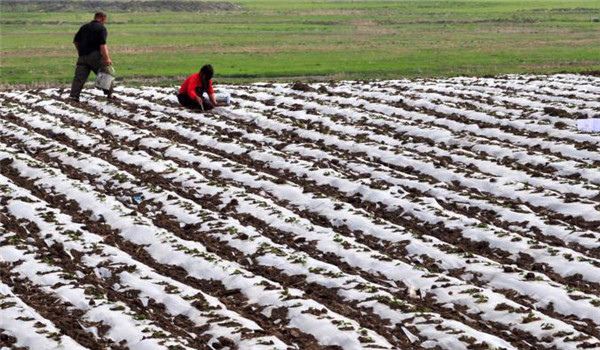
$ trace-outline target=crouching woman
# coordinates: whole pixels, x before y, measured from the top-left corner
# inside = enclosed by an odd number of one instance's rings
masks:
[[[210,110],[217,106],[212,84],[212,79],[214,71],[211,65],[207,64],[202,67],[198,73],[195,73],[186,79],[179,90],[177,96],[179,102],[182,106],[193,109],[199,109],[205,111]],[[203,97],[203,93],[207,93],[208,99]]]

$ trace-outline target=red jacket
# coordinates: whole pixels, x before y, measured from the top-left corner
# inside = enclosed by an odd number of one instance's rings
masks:
[[[195,73],[187,78],[184,82],[179,90],[179,93],[186,93],[191,99],[196,100],[197,96],[195,89],[198,87],[202,87],[202,83],[199,77],[200,73]],[[209,95],[214,93],[213,91],[212,80],[210,80],[209,85],[206,91]]]

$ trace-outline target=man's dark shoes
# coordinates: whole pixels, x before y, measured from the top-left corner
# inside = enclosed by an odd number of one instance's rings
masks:
[[[76,97],[70,97],[69,96],[68,101],[71,105],[78,106],[80,105],[80,99]]]

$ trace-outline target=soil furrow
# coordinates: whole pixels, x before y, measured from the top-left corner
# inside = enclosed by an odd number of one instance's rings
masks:
[[[12,271],[24,262],[21,260],[13,262],[1,262],[0,265],[2,282],[11,287],[13,293],[44,317],[54,323],[62,332],[89,349],[104,349],[108,347],[120,349],[125,349],[104,335],[111,327],[98,323],[90,322],[84,319],[85,311],[80,309],[71,309],[71,305],[61,300],[57,295],[46,292],[39,286],[17,272]],[[29,249],[32,240],[39,245],[44,245],[32,232],[36,231],[37,227],[13,220],[5,213],[0,213],[0,222],[8,232],[13,235],[7,243],[7,239],[3,239],[2,245],[18,243],[18,249],[34,252]],[[97,327],[99,338],[90,331],[86,330],[87,327]],[[45,256],[46,261],[52,258]],[[56,271],[62,272],[62,269]]]
[[[431,146],[435,146],[447,151],[451,152],[455,150],[466,150],[468,155],[472,152],[473,148],[477,148],[477,158],[495,162],[499,165],[503,165],[528,174],[535,177],[546,176],[560,177],[569,180],[574,179],[578,173],[572,172],[568,174],[562,175],[558,168],[554,166],[553,162],[561,160],[548,159],[547,164],[543,164],[536,160],[534,164],[530,163],[525,163],[522,156],[515,157],[511,154],[501,158],[488,153],[486,149],[482,147],[482,143],[490,142],[489,138],[486,139],[479,137],[474,140],[467,140],[463,137],[457,138],[457,132],[445,129],[455,135],[451,142],[444,139],[438,141],[435,133],[430,136],[425,133],[417,134],[409,132],[416,129],[427,128],[427,125],[420,125],[413,128],[406,128],[395,120],[383,114],[376,114],[376,119],[371,120],[370,116],[375,112],[371,112],[368,117],[364,120],[364,125],[372,126],[375,133],[388,136],[400,141],[406,141],[407,136],[413,142]],[[309,103],[313,102],[319,105],[324,104],[324,101],[312,96],[305,96],[293,91],[285,95],[275,95],[297,98]],[[353,125],[354,121],[350,121],[342,114],[335,114],[335,110],[322,108],[324,109],[318,111],[325,116],[331,116],[331,118],[335,118],[335,122],[345,121],[349,125]],[[533,151],[524,147],[513,144],[506,147],[501,142],[499,145],[507,150],[533,153]],[[598,149],[598,145],[590,143],[586,149],[591,150]],[[407,134],[405,131],[400,132],[399,128],[410,130]],[[327,104],[322,107],[329,107]],[[540,154],[545,156],[544,152]],[[306,109],[310,108],[305,106]]]
[[[528,207],[533,210],[539,215],[548,216],[549,221],[558,223],[565,222],[576,227],[581,227],[585,229],[593,229],[597,227],[598,222],[589,222],[567,215],[550,211],[548,208],[541,207],[527,203]],[[453,189],[465,191],[476,198],[486,198],[493,195],[488,194],[484,197],[479,190],[467,187],[458,182],[452,182]],[[411,167],[403,167],[393,164],[389,164],[380,161],[381,164],[406,173],[411,173],[417,176],[427,178],[428,175],[416,171]],[[284,131],[283,134],[294,143],[311,143],[315,140],[298,137],[297,133]],[[512,198],[501,197],[504,205],[509,205],[516,208],[526,204],[520,200]],[[438,159],[439,166],[448,166],[448,160],[443,158]],[[573,202],[575,196],[566,196],[565,203]],[[332,149],[337,149],[335,144],[330,145],[326,145]],[[350,156],[361,156],[361,153],[357,153]],[[435,155],[426,155],[432,157],[436,158]],[[235,137],[235,134],[230,137]],[[496,198],[499,195],[495,194]],[[439,182],[434,179],[435,182]],[[341,151],[344,152],[343,148]]]
[[[163,212],[162,215],[153,215],[152,219],[157,226],[165,228],[183,238],[199,241],[221,256],[229,260],[247,264],[249,270],[268,278],[279,277],[275,280],[286,286],[293,287],[289,284],[290,278],[281,272],[277,275],[277,269],[273,267],[263,267],[256,265],[256,257],[246,257],[239,251],[232,253],[236,250],[224,244],[214,237],[198,235],[190,228],[182,229],[179,224],[167,213]],[[368,317],[359,315],[371,313],[367,310],[351,310],[357,307],[358,303],[350,303],[340,300],[333,291],[329,291],[318,284],[305,282],[301,278],[292,279],[295,286],[305,286],[304,290],[316,300],[323,303],[337,312],[364,322],[365,326],[377,324],[386,324],[382,322],[373,322],[379,318],[375,315]],[[142,183],[156,184],[158,187],[167,188],[173,185],[167,181],[156,182],[160,174],[145,173],[113,159],[112,162],[116,163],[124,169],[140,178]],[[130,198],[135,196],[135,191],[130,193],[122,192],[115,193],[119,185],[115,183],[114,185],[98,184],[94,187],[101,191],[103,187],[111,188],[111,194],[123,198]],[[248,217],[243,215],[237,215],[233,212],[228,213],[233,216],[241,218],[243,222],[251,222],[257,230],[263,231],[268,229],[268,225],[257,220],[252,220]],[[293,237],[289,234],[273,229],[268,230],[272,232],[267,236],[282,239],[288,243],[293,242]],[[66,174],[73,177],[81,177],[82,171],[60,163],[60,168]],[[377,328],[378,333],[386,335],[392,343],[396,343],[396,335],[382,326]],[[332,260],[338,266],[344,266],[344,270],[356,274],[356,269],[351,268],[338,259],[329,258],[324,260]],[[209,206],[211,210],[219,210],[220,202],[216,202],[210,203],[211,198],[207,198],[208,202],[204,199],[201,204]],[[38,153],[37,157],[45,163],[55,163],[55,160]],[[163,203],[154,203],[145,199],[143,207],[161,207]],[[443,309],[439,309],[447,319],[456,318],[455,314]],[[436,309],[440,308],[422,302],[419,308],[426,309]],[[94,176],[88,174],[84,179],[93,185],[96,181]],[[381,281],[381,277],[369,276],[371,281]],[[486,332],[493,331],[494,327],[485,327]],[[397,297],[406,297],[406,293],[403,293]],[[479,327],[478,323],[468,322],[475,326]],[[19,144],[19,140],[14,140],[14,144]],[[140,206],[133,206],[132,211]],[[394,303],[391,307],[398,307]]]
[[[484,137],[509,147],[515,143],[508,135],[501,138],[488,132],[484,133],[485,129],[479,128],[484,124],[492,129],[496,129],[496,125],[487,125],[490,124],[481,120],[482,125],[479,125],[476,129],[470,126],[474,123],[466,117],[455,114],[435,111],[430,108],[420,107],[415,107],[399,101],[392,102],[387,100],[386,105],[382,105],[380,100],[372,97],[363,97],[359,100],[351,99],[349,93],[338,93],[328,92],[335,98],[331,99],[325,99],[320,95],[310,94],[315,98],[327,103],[336,102],[339,107],[348,107],[353,108],[363,113],[378,112],[382,112],[378,106],[382,106],[389,107],[387,111],[383,113],[389,117],[398,117],[418,120],[423,121],[423,118],[431,119],[436,126],[447,130],[453,133],[459,132],[463,132],[476,137]],[[569,160],[579,163],[586,164],[580,160],[560,153],[556,153],[547,147],[541,147],[539,144],[535,145],[529,145],[534,139],[525,139],[528,135],[522,130],[511,127],[510,128],[514,133],[510,134],[528,141],[528,143],[518,142],[516,144],[520,146],[527,146],[529,150],[546,154],[560,159]],[[593,149],[597,149],[597,146],[589,145]],[[457,124],[452,126],[444,122]]]
[[[585,254],[596,257],[598,254],[597,250],[582,247],[573,238],[572,227],[567,230],[564,234],[569,233],[569,239],[568,244],[555,236],[545,235],[545,231],[549,228],[543,223],[542,229],[528,222],[500,220],[492,210],[480,210],[475,206],[470,206],[468,210],[473,216],[482,220],[484,224],[494,224],[499,227],[507,229],[510,227],[521,226],[529,228],[536,239],[554,246],[563,246],[568,247]],[[302,153],[294,152],[295,156],[302,160],[306,160],[313,163],[313,166],[320,168],[333,168],[337,171],[343,173],[354,180],[357,180],[364,177],[364,174],[372,174],[371,170],[359,175],[353,174],[354,169],[347,172],[339,165],[344,162],[342,154],[337,152],[333,153],[330,149],[320,149],[314,148],[315,152],[319,153],[320,158],[326,152],[333,155],[331,156],[332,160],[341,159],[334,164],[325,161],[321,159],[315,160]],[[468,197],[464,197],[458,202],[467,202],[471,200],[475,200],[475,195],[485,201],[491,202],[495,206],[502,209],[500,211],[505,211],[507,206],[518,208],[520,203],[498,203],[498,198],[487,196],[482,196],[478,193],[474,193]],[[467,209],[463,209],[452,201],[446,199],[447,195],[442,195],[442,198],[436,198],[443,207],[452,211],[464,214]],[[418,190],[414,187],[409,187],[400,186],[405,192],[429,198],[430,194]],[[580,239],[588,241],[592,244],[593,233],[589,231],[583,233],[579,233]],[[251,129],[247,123],[241,123],[234,119],[229,119],[239,128],[248,131]],[[267,129],[261,129],[261,132],[276,139],[281,138],[279,133],[271,131]],[[394,171],[393,169],[386,169],[387,172],[396,176],[404,177],[405,175]],[[386,180],[380,180],[376,183],[389,188],[391,184],[386,185]],[[278,149],[282,148],[283,151],[288,151],[284,144],[280,145],[273,145]],[[429,179],[428,184],[435,187],[435,179]],[[557,219],[549,218],[550,221],[559,224],[562,222]],[[511,215],[504,215],[504,218],[518,216],[516,212]],[[527,235],[529,231],[523,230],[519,233]],[[421,176],[421,180],[426,180],[425,176]],[[303,147],[309,148],[312,146],[308,145]],[[294,140],[300,142],[303,140]],[[439,163],[443,166],[445,163]]]
[[[276,177],[285,177],[287,180],[314,191],[324,193],[343,202],[349,202],[357,207],[371,212],[385,220],[407,228],[420,234],[429,234],[469,251],[495,259],[504,259],[503,263],[515,263],[522,268],[547,274],[558,282],[567,285],[580,289],[587,293],[596,293],[600,288],[592,283],[586,283],[576,276],[574,280],[563,277],[555,273],[545,265],[536,263],[526,256],[511,260],[505,260],[510,254],[497,249],[490,255],[491,250],[489,246],[463,237],[458,230],[451,235],[448,234],[450,230],[443,225],[429,224],[414,216],[403,218],[397,213],[388,211],[378,203],[365,200],[358,196],[352,196],[348,197],[329,186],[319,186],[315,182],[300,178],[295,174],[281,169],[275,170],[267,163],[261,162],[243,155],[232,155],[214,148],[210,148],[181,136],[176,132],[162,130],[158,128],[146,125],[145,123],[120,119],[122,121],[150,131],[159,136],[194,146],[197,149],[207,151],[235,161]]]
[[[3,135],[1,160],[19,173],[10,175],[27,181],[81,215],[81,221],[110,233],[111,249],[128,244],[134,258],[146,257],[165,270],[164,276],[178,271],[184,279],[217,286],[221,300],[233,292],[239,297],[225,305],[237,304],[275,329],[293,330],[285,341],[298,347],[294,334],[310,345],[334,344],[295,321],[306,317],[324,330],[338,320],[332,332],[366,347],[376,344],[389,347],[434,345],[433,325],[441,336],[458,319],[464,332],[453,338],[477,348],[476,339],[488,339],[492,333],[522,348],[586,348],[596,346],[600,320],[595,309],[593,265],[594,203],[584,198],[593,197],[595,176],[586,168],[578,177],[559,183],[576,172],[576,161],[584,163],[590,152],[577,148],[568,130],[553,131],[547,124],[560,122],[558,113],[525,102],[516,117],[507,117],[508,110],[478,97],[469,103],[408,85],[401,100],[387,98],[397,94],[384,82],[373,85],[378,92],[363,91],[370,83],[359,85],[343,82],[318,93],[336,92],[328,101],[335,103],[328,113],[341,112],[345,118],[321,116],[321,106],[304,110],[302,104],[267,106],[269,92],[276,92],[281,102],[301,100],[295,88],[305,91],[315,88],[299,83],[293,86],[260,84],[267,93],[255,92],[240,103],[254,110],[205,116],[179,112],[173,97],[157,93],[161,89],[120,89],[113,105],[96,103],[96,90],[75,108],[65,108],[53,88],[22,97],[12,93],[2,94]],[[345,112],[356,106],[349,97],[364,101],[359,110],[388,114],[394,109],[412,120],[417,114],[392,105],[401,101],[413,107],[520,130],[531,121],[534,133],[566,140],[564,145],[548,139],[537,141],[498,128],[498,138],[532,150],[537,154],[523,158],[522,165],[503,164],[483,153],[477,157],[464,141],[459,148],[446,144],[434,148],[436,140],[424,135],[406,143],[393,132],[376,132],[376,127]],[[559,96],[563,85],[553,83],[538,96],[555,108],[589,113],[591,104],[578,104]],[[393,312],[399,316],[424,308],[438,312],[441,317],[427,312],[404,321],[387,323],[382,307],[393,309],[396,300],[405,305]],[[551,169],[530,169],[539,161],[555,159],[541,148],[574,158]],[[381,334],[363,330],[374,339],[338,329],[349,320],[355,330],[365,325]],[[467,130],[479,136],[468,142],[480,143],[492,128],[475,125]],[[502,210],[504,204],[516,205],[511,211],[534,221],[522,224]],[[452,135],[460,123],[444,117],[442,124]],[[581,243],[581,253],[564,247],[567,242]],[[468,87],[485,92],[490,80]],[[521,101],[507,99],[499,106],[516,107]],[[526,231],[534,227],[559,241]],[[595,142],[594,137],[575,137],[579,143]],[[167,310],[160,297],[155,312]],[[520,189],[518,184],[536,184],[534,189]],[[497,186],[481,180],[500,178]],[[567,227],[579,232],[565,237]],[[494,153],[493,146],[476,148]],[[314,313],[308,304],[324,310]],[[191,284],[178,284],[187,291]],[[516,96],[513,89],[505,96]],[[508,148],[497,153],[510,154]]]
[[[327,105],[321,106],[318,102],[316,107],[310,104],[311,99],[320,98],[321,95],[310,94],[312,95],[296,95],[301,99],[289,101],[292,105],[288,104],[287,108],[291,108],[294,111],[304,111],[308,114],[318,114],[330,115],[330,118],[322,118],[319,123],[329,122],[333,122],[335,126],[341,127],[339,121],[345,118],[344,114],[348,113],[349,109],[343,110],[338,110]],[[546,166],[532,166],[526,167],[518,163],[508,162],[499,162],[495,156],[486,161],[497,162],[499,166],[514,167],[519,171],[527,173],[534,177],[539,177],[544,176],[544,172],[552,171],[551,162]],[[356,121],[348,126],[354,128],[358,128],[364,125],[370,125],[369,129],[362,129],[367,137],[370,132],[381,139],[381,135],[386,135],[385,128],[381,128],[381,125],[371,125],[371,121],[374,111],[370,111],[362,114],[366,115],[357,123]],[[443,144],[435,145],[435,134],[434,132],[431,139],[425,139],[422,148],[432,148],[434,156],[436,154],[434,146],[449,152],[449,154],[455,153],[458,145],[453,142],[448,149],[443,149]],[[409,149],[415,153],[420,151],[407,142],[406,137],[395,132],[392,133],[388,132],[390,140],[394,140],[402,143],[402,149]],[[263,97],[259,100],[247,93],[240,96],[251,101],[255,101],[259,103],[275,104],[278,102],[273,98],[269,100]],[[469,146],[462,149],[467,152],[461,152],[460,156],[466,156],[473,159],[472,150],[474,146],[481,146],[481,142],[476,142],[468,141]],[[382,113],[378,113],[375,122],[381,123],[383,118],[393,122],[392,118]],[[271,107],[267,110],[260,110],[271,114],[278,111],[279,103],[278,107]],[[412,132],[408,138],[418,141],[421,137]],[[283,95],[275,95],[283,99],[288,99],[294,93]],[[478,147],[476,151],[480,152],[477,156],[476,160],[484,158],[481,154],[482,148]],[[566,178],[572,181],[577,180],[575,173]],[[407,128],[412,131],[418,130],[421,127],[416,125],[412,128]],[[383,139],[379,141],[370,136],[373,141],[384,143]],[[360,104],[356,106],[348,105],[354,109],[360,108]],[[599,149],[597,145],[589,146],[595,150]],[[325,127],[322,129],[332,132],[331,128]],[[282,120],[289,118],[289,113],[284,116]],[[326,104],[327,100],[315,100]],[[299,125],[303,125],[303,123],[294,123],[295,126]],[[447,129],[453,136],[455,132]],[[468,131],[468,129],[461,129],[460,132]],[[511,144],[509,148],[513,148],[516,146]],[[411,111],[415,112],[417,111],[414,107]],[[359,133],[353,137],[362,136]],[[372,99],[375,103],[380,101]],[[312,123],[307,125],[312,127]],[[586,163],[581,163],[581,165],[586,165]],[[293,101],[302,102],[301,104]],[[307,104],[310,106],[303,106]]]
[[[304,333],[293,327],[285,327],[280,315],[276,319],[262,315],[260,305],[249,303],[241,292],[228,289],[217,280],[200,280],[191,276],[184,270],[176,266],[156,262],[145,250],[134,244],[119,237],[118,232],[105,223],[92,221],[88,215],[82,214],[78,203],[72,200],[68,200],[61,195],[50,194],[36,187],[35,194],[55,206],[59,207],[69,214],[77,218],[76,222],[84,224],[86,229],[91,232],[102,235],[108,240],[111,245],[117,246],[122,250],[165,275],[169,275],[180,282],[189,284],[193,287],[218,297],[225,305],[260,324],[270,334],[276,334],[291,344],[298,344],[303,348],[320,348],[327,347],[318,344],[316,339],[309,334]],[[10,179],[20,184],[29,180],[21,178],[12,167],[10,170],[3,170]],[[37,185],[30,183],[26,188],[31,188]],[[367,348],[372,340],[366,340]],[[301,300],[293,296],[290,300]],[[75,207],[70,213],[67,209]],[[109,232],[108,237],[105,232]]]
[[[286,286],[293,287],[303,286],[302,290],[306,290],[318,300],[323,300],[333,305],[335,310],[344,314],[350,314],[365,322],[372,322],[377,321],[378,317],[370,318],[366,316],[357,317],[366,311],[360,311],[360,309],[353,311],[349,308],[352,305],[341,301],[337,302],[334,291],[324,289],[323,287],[312,283],[311,284],[304,282],[296,276],[296,279],[279,273],[277,280],[284,282]],[[162,215],[154,218],[155,222],[187,238],[194,238],[201,241],[226,257],[231,260],[238,260],[245,261],[247,258],[234,253],[232,248],[225,246],[214,238],[199,236],[192,232],[187,232],[181,229],[178,222],[170,220],[167,215]],[[504,327],[497,325],[491,325],[483,327],[481,323],[469,321],[469,318],[476,317],[475,315],[471,315],[467,318],[457,317],[456,313],[450,312],[432,304],[428,298],[423,297],[423,299],[412,299],[418,303],[417,310],[439,309],[447,319],[460,319],[463,323],[466,319],[469,325],[477,329],[481,328],[489,333],[494,333],[505,338],[507,334],[503,331],[498,332],[497,329],[504,329]],[[270,277],[277,277],[277,269],[273,267],[267,268],[254,266],[255,269]],[[78,177],[81,173],[67,166],[63,167],[60,168],[73,176]],[[529,348],[526,343],[520,341],[512,337],[508,337],[520,348]],[[393,330],[388,330],[383,326],[378,326],[377,331],[384,330],[390,338],[395,338]],[[342,266],[346,264],[341,260],[330,257],[326,259]],[[131,197],[131,193],[120,193],[112,193],[123,197]],[[407,298],[406,292],[407,288],[404,288],[405,292],[399,294],[395,293],[397,297]],[[270,235],[279,236],[283,233],[275,231]],[[246,263],[253,265],[252,261],[256,257],[252,257]],[[94,181],[93,177],[89,176],[87,180],[93,183]],[[354,271],[356,270],[346,266],[347,270]],[[380,277],[373,277],[372,280],[380,280]],[[51,159],[41,159],[46,163]],[[374,324],[386,324],[381,321]],[[147,174],[148,177],[153,177],[153,174]],[[288,235],[288,240],[294,240]],[[146,205],[152,206],[152,202]],[[258,226],[263,223],[258,222]]]
[[[210,300],[198,290],[187,288],[166,277],[155,274],[150,268],[133,259],[119,250],[100,243],[103,238],[89,233],[80,225],[74,224],[69,216],[63,215],[31,195],[27,190],[6,184],[0,186],[7,195],[1,200],[20,216],[18,221],[19,225],[29,227],[44,226],[43,231],[38,231],[34,238],[42,250],[51,244],[51,249],[42,257],[56,265],[64,266],[70,277],[90,286],[93,295],[108,296],[109,301],[114,296],[112,303],[125,300],[125,304],[138,313],[137,318],[156,321],[164,325],[163,329],[173,334],[180,333],[184,336],[194,335],[191,343],[196,348],[217,348],[239,344],[257,349],[261,345],[282,348],[280,344],[275,344],[272,337],[264,337],[265,332],[236,315],[233,319],[230,310],[223,311],[223,305],[214,300]],[[36,207],[34,212],[21,210],[26,204]],[[148,329],[148,331],[161,334],[161,330]],[[229,338],[230,334],[234,334],[234,339]],[[165,300],[169,305],[160,302]]]
[[[62,269],[77,285],[86,286],[86,293],[100,297],[89,303],[120,303],[126,306],[135,314],[136,319],[145,319],[159,329],[150,330],[149,338],[158,337],[168,339],[174,337],[180,341],[184,340],[185,345],[199,349],[209,349],[205,336],[192,337],[189,331],[194,332],[194,326],[186,317],[170,319],[165,312],[165,306],[151,299],[145,306],[136,295],[140,292],[132,288],[124,292],[115,291],[113,286],[121,281],[117,276],[123,271],[127,271],[131,266],[109,268],[114,277],[106,279],[98,278],[92,269],[86,266],[80,261],[84,253],[76,254],[72,251],[67,253],[61,244],[55,244],[49,247],[41,238],[31,235],[40,229],[32,222],[22,219],[17,222],[13,217],[6,214],[4,218],[0,217],[0,221],[7,226],[28,226],[28,232],[16,236],[23,241],[34,238],[33,244],[39,258],[51,262],[51,265]],[[166,331],[169,335],[162,335]],[[84,277],[78,278],[81,274]]]
[[[120,241],[117,234],[112,233],[106,239],[112,238],[115,240],[113,243],[119,246],[119,247],[133,256],[135,256],[142,261],[145,262],[150,258],[143,259],[145,253],[134,245],[125,241]],[[170,269],[171,276],[177,268],[174,270],[172,266],[166,266],[158,264],[157,267],[155,263],[153,266],[154,267],[163,273],[167,273]],[[513,334],[518,334],[520,339],[528,339],[529,337],[526,333],[517,330],[513,330]],[[18,175],[13,173],[11,177],[14,181],[18,182],[23,179],[17,177]],[[60,205],[61,201],[64,204],[66,201],[65,197],[61,199],[55,198],[60,202],[54,205]],[[188,278],[185,279],[189,283],[197,280]],[[502,330],[505,329],[502,325],[497,325],[498,329]],[[76,203],[69,203],[67,207],[73,207]],[[536,342],[533,340],[528,340],[527,343]],[[50,196],[47,193],[43,192],[46,197]],[[230,295],[230,292],[226,292],[226,295]],[[209,281],[202,281],[203,283],[207,283]],[[86,230],[90,228],[86,226]],[[104,228],[105,232],[108,228]],[[125,246],[130,246],[127,248],[123,247]],[[476,315],[470,315],[474,317]],[[49,198],[44,198],[47,200]],[[86,217],[89,215],[85,215]]]
[[[530,203],[525,203],[519,199],[502,197],[497,194],[484,196],[479,189],[468,187],[459,182],[453,182],[451,188],[465,192],[476,198],[481,197],[485,198],[492,196],[499,197],[505,204],[517,208],[525,204],[539,215],[545,216],[553,222],[564,222],[576,227],[587,228],[593,229],[597,227],[598,222],[590,222],[576,218],[571,215],[567,215],[555,212],[547,208],[538,206]],[[416,170],[410,166],[399,166],[395,164],[389,164],[380,160],[367,157],[367,161],[373,162],[407,173],[423,178],[431,178],[431,176]],[[293,131],[284,131],[280,132],[287,137],[293,143],[314,143],[314,140],[305,138]],[[229,132],[225,130],[220,130],[221,138],[223,142],[228,142],[237,138],[238,134]],[[443,157],[437,157],[434,155],[426,155],[426,157],[437,159],[436,166],[449,166],[449,161]],[[327,144],[327,146],[348,155],[348,151],[344,149],[340,149],[334,144]],[[564,199],[565,203],[573,202],[575,196],[566,195]],[[353,157],[361,157],[365,155],[361,152],[353,152],[348,156]],[[142,127],[143,123],[139,121],[129,121],[129,123],[137,127]],[[162,133],[166,135],[173,134],[173,131],[163,130]],[[320,147],[324,147],[324,143],[316,142]],[[440,181],[432,177],[431,182],[438,182]],[[470,171],[468,169],[457,171],[458,172]],[[124,104],[127,110],[128,104]],[[126,122],[126,118],[120,120]],[[154,127],[151,129],[155,130],[158,128]],[[147,109],[143,106],[142,109]]]

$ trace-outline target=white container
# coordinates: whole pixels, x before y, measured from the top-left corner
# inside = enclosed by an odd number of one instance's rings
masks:
[[[102,72],[98,72],[95,83],[95,87],[101,89],[106,90],[110,90],[115,78],[114,76],[115,72],[113,67],[112,66],[108,66],[109,73]]]
[[[577,127],[579,131],[588,132],[600,132],[600,118],[590,118],[586,119],[578,119],[577,122]]]
[[[214,94],[215,98],[216,102],[217,100],[218,105],[228,105],[231,103],[231,99],[229,94],[225,93],[216,93]],[[207,99],[208,101],[209,97],[208,95],[205,91],[205,93],[203,93],[203,98]]]
[[[229,105],[231,102],[230,95],[225,93],[217,93],[216,95],[215,93],[215,98],[218,104],[221,105]]]

